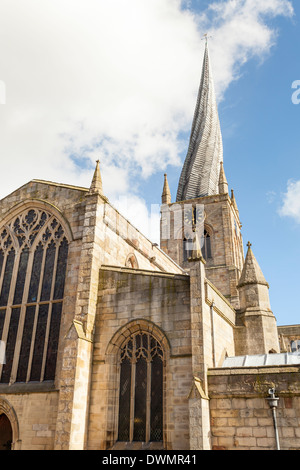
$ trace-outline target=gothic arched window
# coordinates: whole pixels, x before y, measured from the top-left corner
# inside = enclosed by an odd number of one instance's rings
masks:
[[[186,238],[186,236],[183,240],[183,261],[188,261],[188,260],[192,253],[193,242],[192,238]]]
[[[206,229],[205,228],[201,245],[201,247],[203,257],[206,261],[211,258],[212,258],[211,243],[211,239],[210,235]]]
[[[208,259],[212,258],[211,239],[209,232],[208,232],[205,228],[203,233],[202,231],[201,244],[201,250],[203,258],[207,261]],[[189,257],[192,256],[193,244],[192,234],[183,239],[183,261],[188,261]]]
[[[5,344],[5,363],[0,365],[0,382],[5,383],[54,380],[55,374],[60,323],[64,290],[66,266],[68,254],[68,240],[64,229],[58,219],[48,211],[34,208],[26,210],[14,218],[0,229],[0,338]]]
[[[132,253],[128,255],[126,259],[125,266],[129,268],[138,269],[138,264],[137,259],[135,255],[135,254]]]
[[[292,340],[290,345],[291,347],[291,352],[300,352],[300,340]]]
[[[121,350],[121,355],[119,405],[119,421],[118,440],[127,442],[138,441],[146,442],[163,440],[163,351],[158,341],[150,333],[139,333],[130,337]]]

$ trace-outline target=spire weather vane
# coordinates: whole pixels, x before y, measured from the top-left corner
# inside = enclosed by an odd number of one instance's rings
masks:
[[[212,36],[208,36],[208,33],[205,33],[202,38],[201,40],[205,40],[207,45],[208,42],[208,39],[212,38]]]

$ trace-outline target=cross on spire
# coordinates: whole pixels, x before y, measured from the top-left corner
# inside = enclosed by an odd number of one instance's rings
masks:
[[[201,40],[205,40],[207,45],[208,42],[208,39],[212,38],[212,36],[208,36],[208,33],[205,33],[202,38]]]

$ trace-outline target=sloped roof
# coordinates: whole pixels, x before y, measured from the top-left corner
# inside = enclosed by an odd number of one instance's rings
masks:
[[[286,353],[270,354],[254,355],[250,355],[231,357],[227,357],[223,363],[222,368],[247,367],[268,366],[283,365],[287,365],[300,364],[300,352],[296,352],[294,353]]]

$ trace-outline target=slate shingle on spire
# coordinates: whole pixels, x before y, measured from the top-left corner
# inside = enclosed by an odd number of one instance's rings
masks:
[[[217,106],[214,87],[210,65],[208,47],[206,42],[201,80],[197,100],[191,132],[189,146],[179,182],[176,201],[182,201],[210,195],[219,194],[219,184],[220,164],[223,160],[223,145]]]

